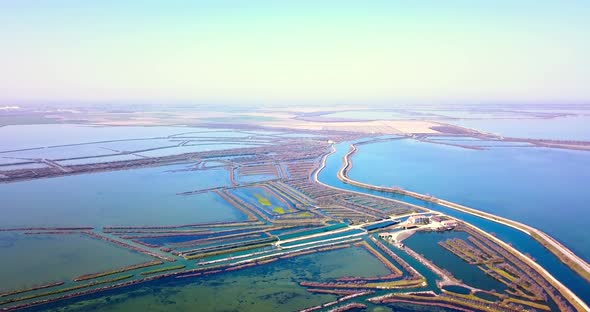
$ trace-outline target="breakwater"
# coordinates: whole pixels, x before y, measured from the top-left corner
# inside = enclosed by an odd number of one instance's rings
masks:
[[[371,241],[384,252],[401,266],[409,275],[411,279],[424,279],[424,275],[423,277],[419,272],[400,257],[390,250],[390,249],[375,238],[371,237]]]
[[[29,292],[35,291],[37,290],[49,288],[63,285],[65,283],[60,281],[61,282],[57,282],[40,285],[27,288],[18,289],[1,293],[0,292],[0,297],[12,296],[13,295]]]
[[[545,292],[555,303],[560,309],[565,311],[570,310],[570,304],[579,311],[584,311],[585,307],[581,304],[577,304],[576,297],[572,297],[561,288],[553,283],[549,276],[545,275],[534,266],[530,266],[530,258],[520,256],[515,250],[506,245],[503,246],[493,241],[489,236],[485,235],[470,226],[463,229],[480,242],[507,260],[527,276],[523,277],[519,274],[516,276],[523,278],[524,282],[531,281],[535,283],[528,282],[527,288],[523,288],[540,297],[544,297],[534,285],[540,286]],[[503,268],[513,272],[506,265]],[[494,271],[502,275],[507,276],[500,271]]]
[[[176,259],[162,255],[161,254],[144,249],[122,242],[100,234],[93,232],[84,231],[84,234],[89,236],[93,238],[109,242],[122,247],[128,249],[157,258],[170,262],[176,261]]]
[[[128,266],[114,270],[103,272],[87,274],[82,275],[74,278],[73,281],[77,282],[87,280],[94,279],[110,275],[116,274],[133,270],[162,264],[164,262],[157,260],[153,260],[155,261],[151,261],[139,264]]]
[[[98,285],[116,282],[130,278],[134,275],[126,275],[110,279],[91,282],[90,283],[72,286],[65,288],[61,288],[54,290],[49,291],[30,295],[21,297],[7,299],[3,301],[0,301],[0,305],[17,302],[29,300],[47,296],[59,294],[76,290],[92,287]]]
[[[183,269],[187,266],[183,265],[179,265],[177,266],[165,267],[148,271],[141,272],[140,274],[143,275],[150,275],[168,271],[170,271]]]

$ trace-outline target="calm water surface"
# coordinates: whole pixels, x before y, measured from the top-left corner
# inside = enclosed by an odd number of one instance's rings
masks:
[[[590,199],[590,193],[586,191],[587,180],[590,175],[590,153],[556,149],[534,148],[491,148],[487,150],[472,150],[455,147],[424,143],[412,140],[397,140],[359,146],[359,151],[353,158],[353,166],[350,174],[351,178],[372,184],[388,186],[397,185],[409,190],[432,195],[523,222],[541,229],[561,241],[586,260],[590,260],[590,245],[582,239],[590,236],[590,228],[586,226],[590,212],[587,210]]]
[[[294,311],[335,300],[337,296],[311,293],[297,283],[304,281],[325,281],[346,276],[377,276],[387,274],[388,270],[375,258],[363,249],[354,247],[281,260],[265,265],[204,277],[181,279],[164,279],[127,288],[123,291],[117,290],[59,303],[49,307],[40,307],[39,312],[51,308],[55,311],[253,311]]]
[[[580,277],[564,265],[554,256],[529,236],[517,230],[481,218],[456,211],[445,207],[398,194],[387,193],[372,191],[346,184],[338,180],[336,175],[342,164],[342,158],[348,151],[351,142],[345,142],[336,145],[336,152],[327,158],[326,167],[318,174],[318,179],[322,182],[338,188],[391,198],[427,207],[464,220],[486,231],[495,233],[498,238],[510,243],[517,249],[523,252],[527,252],[536,258],[537,262],[546,269],[556,278],[567,286],[583,300],[587,303],[590,303],[590,283]],[[377,181],[374,181],[368,177],[378,177],[385,168],[374,165],[370,167],[365,167],[365,181],[374,184],[381,184]],[[404,182],[399,179],[395,179],[395,182],[384,183],[387,185],[395,184],[400,185]],[[355,161],[352,171],[358,170],[358,161]],[[390,151],[390,155],[399,154],[399,151]],[[459,187],[466,186],[468,183],[455,184]],[[363,153],[362,149],[355,157],[360,157]],[[444,180],[440,183],[451,183],[447,180]],[[360,147],[365,148],[370,145]]]
[[[438,243],[449,239],[458,238],[467,242],[468,234],[463,232],[450,231],[452,232],[419,232],[404,240],[404,244],[431,261],[436,265],[449,271],[453,276],[470,286],[486,290],[495,290],[501,293],[507,286],[487,275],[475,265],[471,265],[449,251],[440,246]]]
[[[0,197],[2,201],[0,227],[43,226],[98,226],[121,225],[171,225],[244,220],[246,216],[215,194],[209,193],[187,196],[180,196],[176,193],[207,188],[229,185],[229,173],[223,168],[193,171],[185,171],[191,168],[191,164],[181,164],[160,167],[130,170],[77,175],[4,184],[0,184]]]
[[[590,116],[585,115],[561,117],[547,119],[475,119],[473,120],[465,119],[448,122],[450,123],[465,127],[476,129],[485,132],[489,132],[505,136],[523,138],[545,139],[590,141]]]
[[[0,291],[31,287],[31,286],[60,281],[67,281],[82,274],[106,271],[151,260],[150,257],[94,239],[79,234],[65,235],[26,235],[19,233],[2,232],[0,238]]]

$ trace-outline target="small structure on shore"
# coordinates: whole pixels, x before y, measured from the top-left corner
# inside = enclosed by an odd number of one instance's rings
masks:
[[[379,238],[388,240],[392,240],[394,235],[392,233],[388,232],[383,232],[378,234]]]
[[[440,222],[442,226],[446,227],[448,229],[455,228],[458,224],[459,223],[455,220],[449,219],[450,220],[445,220]]]
[[[416,225],[420,224],[422,225],[431,223],[430,222],[430,220],[428,216],[418,215],[412,215],[414,216],[410,216],[407,220],[407,223]]]

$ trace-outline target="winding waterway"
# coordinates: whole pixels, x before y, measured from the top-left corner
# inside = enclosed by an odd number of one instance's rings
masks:
[[[345,142],[335,145],[336,151],[326,158],[326,165],[318,174],[319,181],[333,187],[385,197],[427,207],[461,219],[474,225],[485,231],[495,233],[498,238],[510,243],[517,249],[534,257],[538,263],[570,289],[586,303],[590,303],[590,283],[579,276],[559,261],[556,257],[525,233],[510,227],[435,204],[407,196],[370,190],[343,183],[337,177],[337,173],[342,165],[342,158],[348,151],[350,144],[356,142]],[[378,172],[383,169],[377,163],[373,163],[369,166],[365,166],[362,182],[379,185],[383,183],[372,180],[374,176],[379,176]],[[353,169],[359,170],[361,165],[355,157]],[[396,181],[393,176],[389,184],[399,184],[404,181]],[[357,154],[363,154],[362,147]]]

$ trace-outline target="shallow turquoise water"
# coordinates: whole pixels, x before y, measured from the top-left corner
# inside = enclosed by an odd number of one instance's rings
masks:
[[[2,232],[0,238],[0,292],[60,281],[68,281],[81,274],[100,272],[114,269],[151,260],[150,257],[102,241],[78,234],[66,235],[25,235],[20,233]]]
[[[337,296],[311,293],[298,284],[303,281],[326,281],[347,276],[378,276],[387,274],[388,270],[373,256],[362,248],[352,247],[279,260],[271,263],[231,272],[193,278],[177,279],[171,278],[158,280],[130,287],[103,292],[88,296],[68,300],[34,308],[34,311],[203,311],[294,311],[335,300]]]

